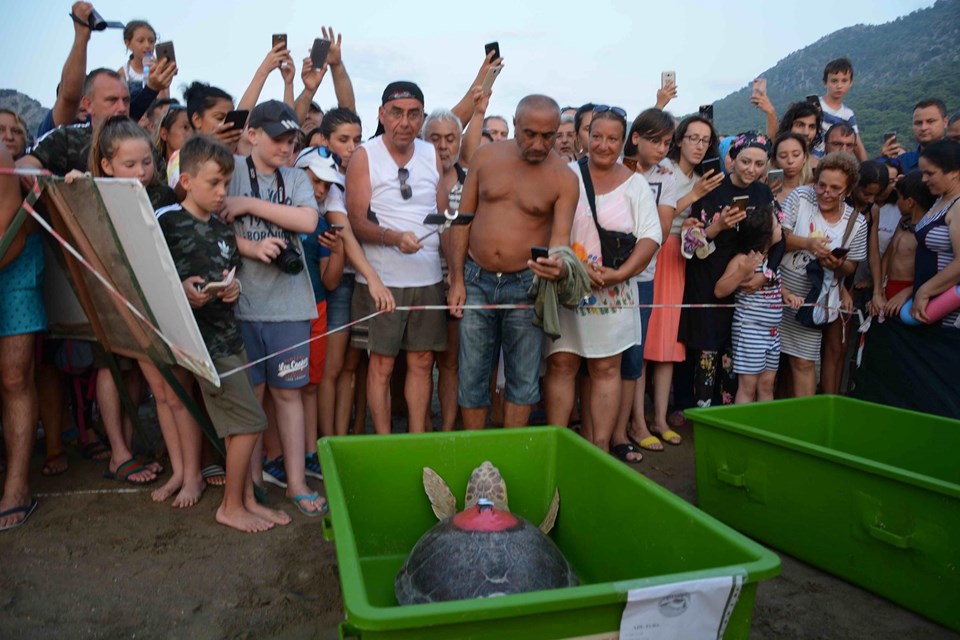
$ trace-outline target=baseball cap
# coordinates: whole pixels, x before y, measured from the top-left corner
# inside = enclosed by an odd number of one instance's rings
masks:
[[[274,100],[270,100],[259,104],[252,110],[247,126],[252,129],[261,129],[273,139],[291,131],[299,131],[300,126],[295,112],[289,106],[282,102]]]
[[[296,160],[295,167],[301,169],[308,169],[320,180],[344,187],[343,178],[339,171],[338,165],[331,151],[326,147],[319,147],[309,147],[302,150]]]
[[[382,106],[390,101],[400,99],[415,99],[424,104],[424,96],[422,91],[415,83],[408,81],[396,81],[387,85],[382,95]]]

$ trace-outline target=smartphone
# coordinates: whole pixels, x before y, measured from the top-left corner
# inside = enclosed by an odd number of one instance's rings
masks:
[[[707,104],[699,106],[699,115],[702,117],[712,121],[714,118],[714,104]]]
[[[344,229],[344,225],[336,224],[333,224],[329,225],[329,231],[330,231],[334,233],[339,233]]]
[[[157,60],[161,60],[165,58],[172,62],[176,62],[174,47],[174,45],[172,41],[163,42],[157,43],[155,47],[155,56]]]
[[[272,34],[272,44],[271,48],[277,47],[277,44],[282,42],[284,44],[284,48],[286,48],[287,40],[287,34]]]
[[[531,249],[531,257],[533,261],[537,261],[538,258],[547,258],[549,254],[548,248],[544,246],[532,246]]]
[[[701,162],[701,175],[705,175],[712,170],[716,172],[721,172],[721,161],[719,157],[715,156],[716,157],[706,158]]]
[[[767,184],[771,190],[775,195],[780,193],[782,191],[784,182],[784,171],[780,169],[770,169],[767,174]]]
[[[485,55],[489,55],[490,51],[494,52],[494,56],[492,57],[491,62],[496,62],[501,58],[500,52],[499,43],[496,41],[485,44]]]
[[[753,82],[752,92],[752,96],[755,97],[766,95],[767,85],[767,80],[764,78],[756,78]]]
[[[822,107],[819,96],[815,94],[806,95],[805,99],[808,103],[815,107],[818,111],[822,111]]]
[[[482,94],[490,94],[492,90],[492,87],[497,77],[501,72],[503,67],[500,65],[489,67],[482,85]]]
[[[738,209],[741,211],[745,212],[749,202],[749,196],[738,196],[733,198],[731,205],[730,205],[732,209]]]
[[[882,139],[883,143],[886,144],[889,140],[894,139],[898,136],[896,131],[890,131],[885,133],[884,132]]]
[[[662,71],[661,76],[661,88],[665,87],[669,83],[676,85],[676,71]]]
[[[843,258],[849,253],[850,249],[846,247],[837,247],[832,250],[831,253],[834,257],[839,258]]]
[[[249,114],[249,110],[232,110],[227,113],[223,122],[231,124],[230,128],[237,129],[242,129],[245,127]]]
[[[314,71],[319,71],[325,63],[331,46],[331,41],[323,38],[316,38],[314,41],[310,56]]]

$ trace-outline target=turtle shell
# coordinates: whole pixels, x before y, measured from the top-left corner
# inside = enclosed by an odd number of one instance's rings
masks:
[[[579,579],[554,542],[538,528],[519,516],[490,507],[477,506],[459,513],[436,524],[421,537],[402,566],[395,580],[395,593],[401,605],[497,596],[579,585]]]

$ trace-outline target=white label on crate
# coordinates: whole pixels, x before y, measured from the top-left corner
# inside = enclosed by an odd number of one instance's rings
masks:
[[[629,591],[620,627],[620,640],[713,640],[722,638],[730,617],[739,597],[743,579],[743,575],[738,575],[662,585]]]

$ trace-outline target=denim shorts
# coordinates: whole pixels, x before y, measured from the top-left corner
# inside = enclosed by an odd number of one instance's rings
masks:
[[[239,321],[240,328],[249,361],[253,361],[309,340],[312,323],[308,320],[303,321],[271,322]],[[306,343],[288,351],[283,352],[253,366],[249,369],[251,382],[255,386],[266,382],[268,386],[278,388],[302,388],[309,383],[309,360],[310,344]]]
[[[632,346],[624,352],[621,361],[621,379],[626,380],[638,380],[643,372],[643,363],[644,347],[652,309],[648,306],[639,308],[641,319],[641,344]],[[638,281],[638,295],[637,304],[642,305],[649,305],[653,303],[654,281]]]
[[[327,312],[327,330],[332,331],[350,323],[351,303],[355,282],[355,273],[343,273],[340,283],[336,289],[326,292]]]
[[[532,405],[539,401],[539,375],[543,334],[540,328],[533,324],[534,313],[532,308],[513,310],[465,310],[460,329],[458,403],[465,408],[481,408],[491,406],[490,381],[502,347],[504,359],[505,389],[505,400],[515,405]],[[498,273],[486,271],[468,257],[464,271],[467,305],[500,304],[517,304],[528,305],[532,302],[528,294],[533,281],[533,272],[528,270],[512,273]]]

